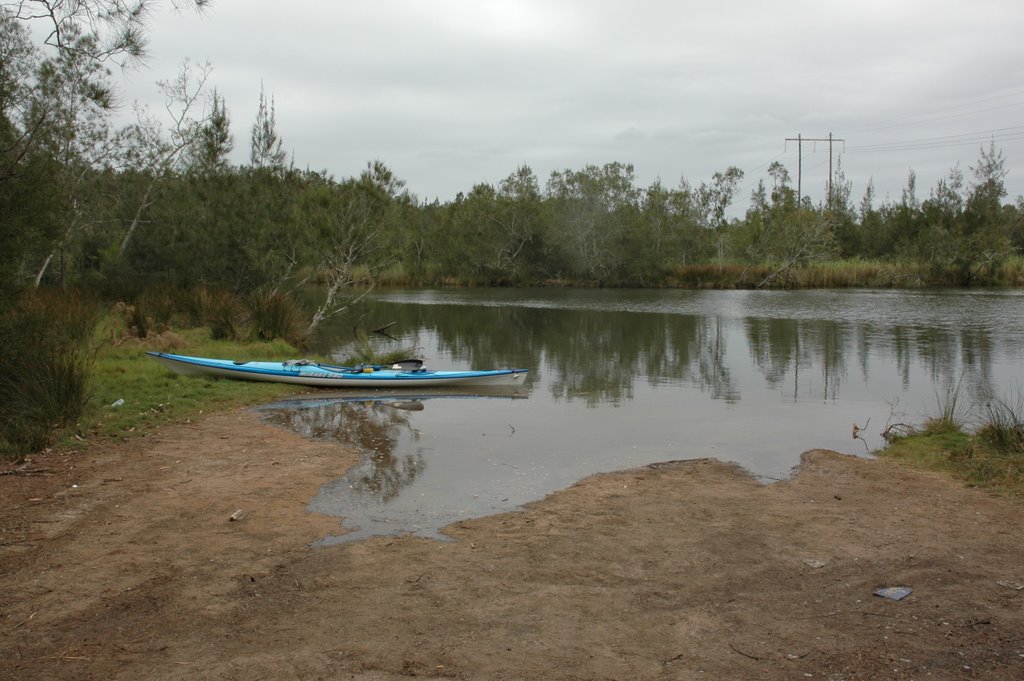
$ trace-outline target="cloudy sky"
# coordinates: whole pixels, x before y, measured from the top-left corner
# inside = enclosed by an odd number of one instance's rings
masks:
[[[981,148],[993,141],[1005,153],[1011,199],[1024,193],[1024,8],[1022,0],[865,0],[837,2],[830,0],[635,0],[629,3],[604,0],[407,0],[343,1],[215,0],[205,13],[161,11],[152,18],[149,63],[128,76],[124,95],[162,109],[155,81],[172,77],[183,59],[213,65],[210,83],[227,99],[238,162],[248,162],[249,131],[255,118],[261,85],[275,102],[278,131],[298,167],[327,170],[337,178],[358,174],[370,160],[383,160],[419,199],[445,201],[481,182],[498,183],[522,165],[531,166],[543,185],[550,172],[618,161],[633,164],[637,185],[698,183],[734,164],[747,174],[738,202],[745,209],[751,191],[773,161],[784,163],[796,181],[799,147],[785,138],[838,138],[832,148],[859,200],[872,177],[879,200],[899,197],[911,168],[916,172],[921,199],[957,164],[968,176]],[[803,190],[816,201],[822,200],[828,173],[829,144],[803,144]]]

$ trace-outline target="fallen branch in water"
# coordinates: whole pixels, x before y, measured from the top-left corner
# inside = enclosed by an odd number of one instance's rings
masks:
[[[893,422],[897,417],[896,410],[899,402],[898,398],[892,403],[890,403],[890,414],[887,420],[885,429],[880,433],[881,437],[890,445],[897,440],[912,435],[916,433],[916,429],[913,425],[901,422]],[[902,418],[903,414],[898,416]]]
[[[852,439],[857,439],[862,441],[865,447],[866,452],[870,453],[870,449],[867,442],[860,434],[861,431],[866,430],[870,422],[870,416],[862,429],[856,422],[853,423],[852,428]]]

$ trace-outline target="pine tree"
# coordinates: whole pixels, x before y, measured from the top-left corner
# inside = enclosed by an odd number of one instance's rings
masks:
[[[251,162],[253,167],[280,170],[284,168],[287,155],[282,146],[282,142],[276,131],[276,122],[274,102],[272,97],[268,106],[262,82],[256,121],[253,126],[251,137]]]

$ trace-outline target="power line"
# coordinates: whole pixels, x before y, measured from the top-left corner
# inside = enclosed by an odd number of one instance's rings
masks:
[[[957,133],[953,134],[907,140],[906,143],[912,143],[914,144],[935,142],[940,143],[966,138],[974,138],[980,136],[989,137],[998,135],[1002,133],[1024,134],[1024,125],[1018,125],[1001,128],[963,133]],[[892,146],[900,146],[905,142],[889,142],[875,144],[863,145],[855,148],[861,149],[882,148]]]
[[[985,98],[965,103],[918,113],[907,114],[884,120],[875,125],[870,125],[854,128],[852,132],[868,132],[920,124],[924,122],[969,116],[1007,108],[1011,108],[1024,105],[1022,101],[984,109],[963,111],[945,116],[933,117],[936,115],[1019,96],[1024,95],[1024,91],[1016,91],[1009,93]]]
[[[870,128],[864,131],[873,131],[904,127],[908,125],[918,125],[926,123],[930,123],[973,115],[985,113],[1023,106],[1024,102],[1010,104],[956,114],[952,114],[927,118],[923,118],[903,123],[898,123]]]
[[[948,135],[855,146],[849,147],[848,152],[865,153],[935,149],[978,144],[982,144],[987,141],[996,142],[1012,142],[1024,139],[1024,126],[1013,126],[991,130]]]

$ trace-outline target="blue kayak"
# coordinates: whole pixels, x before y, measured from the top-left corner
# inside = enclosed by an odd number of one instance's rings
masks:
[[[214,359],[155,352],[146,353],[177,374],[220,377],[242,380],[287,383],[306,386],[330,388],[406,387],[467,386],[514,386],[523,384],[527,373],[526,369],[504,369],[473,371],[436,371],[424,369],[420,360],[406,360],[393,365],[365,365],[353,367],[334,366],[303,359],[272,362],[262,361],[241,362],[225,359]]]

